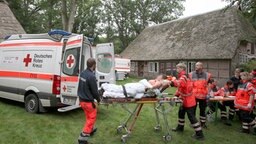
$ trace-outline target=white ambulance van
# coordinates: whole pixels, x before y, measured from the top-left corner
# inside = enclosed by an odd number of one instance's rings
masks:
[[[124,58],[115,57],[115,66],[116,76],[116,80],[124,80],[125,78],[126,77],[127,77],[130,72],[130,59]]]
[[[13,35],[6,37],[5,41],[0,43],[0,97],[25,103],[25,107],[27,111],[32,113],[43,112],[45,111],[45,107],[62,107],[57,110],[63,112],[71,110],[79,107],[79,100],[77,93],[79,73],[86,68],[86,62],[88,58],[92,57],[92,52],[90,39],[80,34],[73,34],[60,30],[53,30],[48,33],[40,34],[27,34]],[[104,71],[98,75],[102,82],[106,82],[110,83],[114,81],[115,77],[111,78],[114,73],[111,69],[114,69],[114,49],[101,49],[99,58],[102,55],[107,57],[108,62],[103,62],[105,67]],[[97,71],[102,71],[101,64],[97,64]]]

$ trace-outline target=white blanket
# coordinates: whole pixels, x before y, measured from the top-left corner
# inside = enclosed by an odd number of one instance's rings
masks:
[[[150,83],[149,84],[145,78],[137,83],[128,83],[124,85],[124,86],[126,90],[128,98],[129,97],[137,98],[141,98],[144,94],[146,88],[152,88],[152,85]],[[121,98],[125,98],[124,92],[122,87],[121,85],[109,84],[105,83],[101,86],[104,90],[103,97]]]

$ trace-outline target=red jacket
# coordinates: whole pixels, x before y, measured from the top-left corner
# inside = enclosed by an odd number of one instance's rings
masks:
[[[194,71],[190,73],[189,72],[189,77],[193,82],[193,94],[196,98],[201,99],[206,99],[206,97],[208,93],[208,82],[211,77],[211,74],[207,72],[204,72],[200,73],[200,74],[195,71]]]
[[[183,107],[187,107],[187,108],[195,106],[196,104],[195,96],[192,93],[193,88],[193,84],[190,80],[190,79],[187,78],[186,73],[187,72],[184,71],[180,72],[178,76],[178,80],[176,80],[172,81],[175,87],[177,87],[177,90],[175,95],[180,97],[183,101]]]
[[[251,82],[253,85],[254,89],[256,89],[256,78],[254,77],[251,81]]]
[[[228,86],[226,85],[220,89],[218,94],[220,95],[218,96],[236,96],[236,92],[235,88],[228,88]]]
[[[249,104],[250,97],[253,96],[253,98],[255,93],[254,91],[253,84],[250,82],[244,82],[238,86],[238,91],[237,89],[236,97],[234,103],[236,108],[248,111],[251,111],[254,106],[254,99],[252,102],[252,106],[250,108],[246,106]]]

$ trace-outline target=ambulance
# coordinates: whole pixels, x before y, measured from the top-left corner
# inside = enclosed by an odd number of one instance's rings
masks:
[[[79,99],[77,95],[79,73],[86,68],[86,62],[88,58],[92,57],[91,39],[81,34],[74,34],[60,30],[54,30],[43,34],[25,34],[13,35],[6,37],[4,41],[0,43],[0,97],[3,98],[17,101],[24,102],[26,111],[33,113],[45,112],[47,107],[59,107],[58,111],[63,112],[79,108]],[[114,50],[112,46],[107,49],[103,49],[99,47],[98,53],[96,59],[97,65],[96,72],[101,84],[106,82],[109,83],[115,83],[114,64]],[[98,82],[98,86],[100,86],[99,81]]]
[[[116,80],[123,80],[129,75],[130,71],[130,59],[124,58],[115,57],[115,68],[116,76]]]

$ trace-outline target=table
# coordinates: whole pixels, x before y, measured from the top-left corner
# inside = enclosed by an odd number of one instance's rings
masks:
[[[236,96],[229,96],[225,97],[221,96],[216,96],[214,97],[209,99],[209,101],[217,102],[230,101],[234,101],[235,97]],[[215,122],[217,119],[218,105],[218,103],[216,103],[215,106]]]
[[[236,96],[224,96],[226,97],[220,96],[215,96],[211,98],[210,97],[209,101],[219,102],[228,101],[234,101],[235,97]],[[215,122],[217,119],[218,105],[218,103],[216,103],[215,106]],[[256,96],[255,94],[254,101],[256,101]]]

